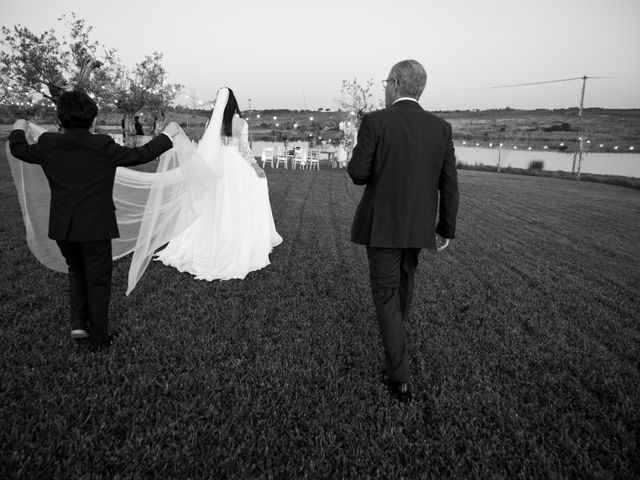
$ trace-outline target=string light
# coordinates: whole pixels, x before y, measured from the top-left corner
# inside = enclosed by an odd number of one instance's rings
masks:
[[[23,107],[45,106],[46,101],[42,100],[38,101],[29,100],[28,102],[22,101],[13,104]],[[635,151],[635,146],[615,145],[613,148],[614,152],[626,149],[631,152]],[[530,84],[504,85],[488,88],[502,88],[549,83],[553,82],[535,82]],[[205,102],[195,97],[182,93],[181,96],[194,100],[198,105],[202,105],[206,103],[213,104],[213,101]],[[568,79],[556,80],[552,83],[564,81],[579,80],[583,80],[584,77],[578,77],[574,79]],[[40,84],[40,92],[46,95],[47,89],[45,84]],[[585,141],[588,146],[592,142],[580,136],[576,139],[581,142]],[[19,91],[9,84],[6,89],[11,92]],[[105,91],[109,89],[104,85],[100,85],[100,90]],[[91,91],[89,94],[91,98],[96,99],[96,95]],[[600,149],[605,149],[605,143],[598,144]],[[154,89],[152,93],[156,94],[160,93],[160,90]],[[565,147],[565,142],[560,142],[559,147]],[[548,144],[541,147],[545,150],[549,149]],[[299,127],[298,123],[294,123],[293,128],[295,129]],[[357,112],[352,111],[348,114],[355,116]],[[498,147],[502,149],[505,145],[501,142]],[[131,89],[126,89],[126,94],[131,94]],[[309,117],[310,122],[314,122],[314,116]],[[489,148],[493,148],[494,143],[488,143]],[[587,77],[590,78],[612,78],[610,77]],[[528,146],[526,150],[533,150],[532,146]],[[480,143],[475,143],[476,148],[480,146]],[[255,118],[259,119],[261,115],[257,114]],[[467,145],[466,139],[461,145]],[[275,122],[278,118],[274,116],[273,118]],[[513,149],[518,150],[517,144]],[[275,125],[279,128],[279,122]]]
[[[635,152],[635,146],[631,145],[632,146],[617,146],[613,147],[613,150],[618,151],[626,149],[631,152]],[[521,148],[515,144],[513,147],[508,147],[503,143],[499,144],[495,144],[496,147],[503,148],[511,148],[514,150],[518,150]],[[535,146],[527,146],[526,149],[528,151],[533,151]],[[493,142],[487,144],[488,148],[492,148],[495,146]],[[541,147],[544,150],[549,150],[549,145],[545,145]],[[463,140],[460,144],[468,146],[472,144],[467,145],[467,141]],[[475,143],[475,147],[479,147],[482,148],[482,146],[479,142]],[[561,142],[558,147],[565,147],[565,142]],[[603,148],[606,146],[603,144],[598,144],[599,148]],[[584,142],[589,145],[591,142],[589,139]],[[298,128],[298,123],[294,124],[294,128]],[[585,153],[587,153],[588,149],[589,148],[585,149]]]

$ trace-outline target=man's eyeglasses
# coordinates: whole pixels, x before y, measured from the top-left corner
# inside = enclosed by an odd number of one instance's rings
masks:
[[[397,79],[393,78],[387,78],[389,79],[382,80],[382,85],[385,89],[390,82],[395,82],[398,86],[399,84],[399,83]]]

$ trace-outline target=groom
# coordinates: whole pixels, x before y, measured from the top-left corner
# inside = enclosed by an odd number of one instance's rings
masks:
[[[25,136],[26,120],[17,120],[9,137],[10,150],[13,156],[25,162],[41,165],[51,190],[51,198],[48,236],[56,242],[68,265],[70,292],[71,337],[78,340],[90,336],[92,349],[100,350],[109,346],[111,338],[108,332],[108,311],[111,287],[112,259],[111,239],[119,236],[113,200],[113,190],[116,167],[142,164],[151,161],[173,146],[172,137],[178,134],[177,124],[171,122],[162,134],[142,147],[132,148],[118,146],[110,136],[102,134],[92,134],[97,114],[97,105],[84,91],[75,90],[62,93],[57,104],[57,115],[63,128],[63,133],[43,133],[36,144],[28,145]]]
[[[385,371],[391,396],[403,402],[411,400],[409,384],[409,365],[404,326],[411,304],[415,273],[421,248],[435,249],[438,242],[443,249],[454,236],[459,194],[451,127],[448,123],[421,108],[418,102],[426,84],[426,74],[421,64],[413,60],[404,60],[393,66],[388,77],[384,82],[386,109],[363,116],[353,156],[348,166],[348,172],[354,183],[366,187],[353,221],[351,238],[353,242],[366,245],[372,293],[385,355]]]

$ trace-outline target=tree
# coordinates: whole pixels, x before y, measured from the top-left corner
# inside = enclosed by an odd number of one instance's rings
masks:
[[[53,116],[54,111],[51,103],[43,98],[39,100],[33,97],[30,92],[3,75],[0,75],[0,105],[4,105],[8,107],[10,112],[17,117],[22,118],[32,118],[42,115],[49,115]]]
[[[132,73],[123,69],[119,75],[121,80],[115,85],[115,104],[118,112],[123,113],[126,132],[133,133],[134,116],[139,112],[144,111],[153,116],[156,121],[154,127],[155,134],[164,123],[166,111],[171,103],[182,89],[181,85],[167,83],[167,73],[162,64],[163,55],[157,51],[151,55],[147,55],[142,62],[138,63]]]
[[[22,88],[9,78],[4,75],[0,74],[0,105],[10,105],[21,102],[24,100],[29,100],[28,93]]]
[[[145,101],[145,109],[156,119],[161,120],[153,126],[157,129],[164,124],[166,111],[171,103],[182,90],[183,86],[179,84],[171,84],[167,83],[167,73],[162,64],[163,55],[159,52],[155,52],[151,55],[147,55],[143,61],[137,65],[134,77],[138,82],[139,86],[144,90],[146,96]]]
[[[73,13],[69,16],[62,15],[58,20],[68,31],[60,37],[53,28],[37,36],[24,26],[17,25],[12,28],[2,27],[2,37],[0,44],[5,48],[0,53],[0,102],[11,104],[16,108],[33,109],[43,105],[36,100],[41,96],[48,100],[48,105],[54,105],[64,89],[80,87],[93,97],[101,108],[113,108],[125,114],[128,125],[133,125],[133,116],[143,109],[163,122],[166,110],[182,87],[176,84],[168,84],[165,70],[161,63],[163,55],[155,51],[138,64],[133,72],[127,71],[113,50],[106,48],[99,42],[91,40],[92,27],[87,25],[84,19],[78,18]],[[100,51],[100,61],[96,58]]]
[[[341,89],[342,97],[340,103],[341,107],[340,112],[343,118],[339,123],[339,129],[341,132],[341,142],[347,152],[349,158],[355,145],[357,132],[359,124],[364,114],[373,111],[382,106],[382,100],[375,101],[373,94],[373,79],[368,80],[365,85],[361,85],[356,78],[350,82],[343,80]]]
[[[0,76],[0,105],[2,105],[9,102],[10,96],[12,93],[12,88],[9,79],[3,76]]]
[[[374,101],[372,92],[373,86],[373,79],[368,80],[364,86],[358,83],[356,78],[351,82],[343,80],[341,89],[342,97],[340,104],[342,110],[346,110],[347,113],[354,112],[359,123],[364,114],[379,108],[382,104],[382,100]]]
[[[54,104],[65,89],[71,86],[79,86],[89,92],[98,102],[107,101],[110,90],[104,87],[112,81],[111,73],[111,64],[115,58],[114,49],[104,51],[104,61],[96,60],[96,54],[101,44],[90,40],[91,27],[86,25],[85,21],[72,14],[71,17],[62,16],[57,20],[66,26],[70,32],[60,38],[52,28],[38,36],[22,25],[17,25],[12,28],[2,27],[3,37],[0,41],[5,50],[0,52],[0,76],[17,87],[21,95],[42,96]],[[89,77],[94,69],[101,67],[106,63],[107,67],[89,84]]]

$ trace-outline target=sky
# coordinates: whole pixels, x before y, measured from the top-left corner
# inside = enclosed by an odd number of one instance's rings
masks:
[[[92,0],[0,0],[0,25],[11,27],[19,23],[37,34],[54,27],[61,35],[65,30],[57,18],[73,12],[93,27],[92,39],[117,50],[125,66],[132,68],[154,50],[162,53],[170,82],[185,85],[181,103],[195,104],[212,100],[220,86],[233,88],[242,109],[290,108],[295,109],[339,108],[342,81],[356,79],[362,84],[374,79],[373,94],[383,98],[381,80],[386,79],[393,64],[404,59],[416,59],[427,69],[428,81],[420,102],[428,110],[481,109],[511,107],[525,109],[578,107],[580,100],[583,76],[591,77],[586,82],[584,107],[640,108],[640,27],[640,0],[222,0],[109,0],[100,2]],[[516,87],[492,88],[519,84],[571,79],[579,80]]]

